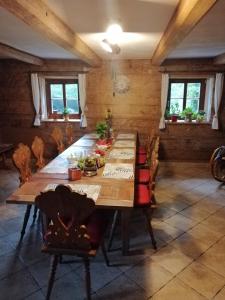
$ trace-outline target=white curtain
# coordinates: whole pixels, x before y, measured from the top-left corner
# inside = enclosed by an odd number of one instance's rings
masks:
[[[165,73],[166,74],[162,74],[161,89],[161,117],[159,125],[159,129],[164,129],[165,127],[165,115],[167,100],[168,93],[169,79],[169,75]]]
[[[80,102],[81,112],[81,118],[80,127],[83,128],[87,127],[87,121],[85,113],[86,109],[87,111],[86,100],[86,75],[84,74],[80,74],[78,75],[79,91]]]
[[[40,92],[41,108],[41,119],[44,120],[42,119],[47,119],[48,117],[47,110],[46,97],[45,82],[45,78],[40,76],[39,77],[39,84]]]
[[[36,73],[32,73],[34,74],[31,74],[31,82],[33,98],[33,102],[36,114],[35,117],[34,124],[32,125],[36,126],[40,126],[40,95],[38,79],[38,75]]]
[[[205,100],[204,105],[204,110],[206,114],[206,121],[209,122],[211,118],[212,99],[213,97],[214,82],[214,78],[212,77],[211,77],[207,79],[206,84]]]
[[[223,83],[223,74],[221,73],[217,73],[216,76],[215,82],[214,99],[214,109],[215,113],[213,117],[212,125],[212,129],[218,130],[219,129],[218,118],[218,113],[221,100],[222,95]]]

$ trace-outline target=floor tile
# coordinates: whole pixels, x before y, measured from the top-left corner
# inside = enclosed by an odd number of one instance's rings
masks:
[[[206,210],[205,210],[198,206],[199,202],[198,203],[188,207],[180,212],[183,215],[188,218],[195,220],[199,222],[205,219],[211,215],[213,213]]]
[[[204,297],[188,286],[183,283],[183,282],[176,278],[171,281],[164,287],[151,298],[153,300],[169,300],[167,299],[176,300],[204,300],[208,299]]]
[[[42,291],[40,290],[38,291],[34,293],[33,293],[27,297],[24,298],[24,300],[45,300],[45,297]]]
[[[25,268],[25,266],[21,261],[18,256],[15,252],[11,252],[0,257],[0,279],[1,279],[9,275]]]
[[[170,280],[171,280],[174,275],[161,266],[157,263],[150,259],[146,259],[124,274],[135,282],[145,290],[148,297],[150,297]]]
[[[184,231],[186,231],[195,226],[195,225],[199,222],[190,218],[188,218],[179,213],[177,213],[177,214],[165,220],[165,222],[172,226],[173,226]]]
[[[1,280],[0,281],[0,294],[2,298],[1,299],[13,300],[15,299],[19,300],[24,298],[33,292],[37,291],[39,288],[37,284],[31,276],[26,270],[22,270],[5,278]]]
[[[79,300],[84,300],[86,296],[85,283],[82,279],[77,276],[74,271],[72,271],[68,274],[67,274],[54,282],[53,288],[52,290],[51,299],[58,300],[70,300],[74,299]],[[42,290],[45,296],[46,295],[47,287],[46,285]]]
[[[130,300],[147,300],[147,296],[144,290],[140,287],[133,281],[124,275],[122,275],[117,278],[111,282],[102,289],[101,289],[97,292],[96,296],[93,296],[93,300],[113,300],[117,299]]]
[[[201,241],[205,244],[209,246],[209,247],[218,241],[223,235],[223,234],[214,231],[205,226],[200,223],[188,231],[188,234]]]
[[[195,259],[198,257],[208,249],[209,247],[208,245],[203,243],[202,241],[195,238],[188,233],[185,233],[170,243],[170,245],[176,248],[182,253],[187,256],[192,258]]]
[[[212,299],[220,289],[224,286],[225,282],[225,278],[212,271],[203,265],[197,262],[193,262],[190,266],[187,267],[184,271],[179,274],[178,275],[179,280],[180,279],[186,284],[197,291],[208,299]]]
[[[40,287],[42,287],[46,285],[48,281],[48,278],[50,270],[51,258],[47,257],[49,258],[47,258],[36,263],[28,267],[29,271]],[[63,276],[68,273],[72,270],[69,264],[58,264],[57,269],[56,275],[56,279],[57,279]]]
[[[198,260],[198,262],[199,262],[218,273],[219,274],[225,277],[225,238],[224,238],[221,240],[212,247],[201,256]]]
[[[225,287],[219,291],[220,292],[216,294],[215,298],[212,299],[217,300],[224,300],[225,298]]]
[[[153,223],[153,225],[155,236],[156,236],[161,239],[168,243],[179,236],[184,233],[184,231],[175,227],[171,226],[168,224],[164,222],[155,222],[157,223]]]
[[[192,262],[191,258],[183,254],[182,252],[175,248],[170,246],[167,246],[161,249],[151,256],[152,260],[153,260],[159,264],[164,268],[166,269],[174,275],[178,273],[186,267]]]
[[[97,262],[91,261],[90,268],[90,270],[92,278],[92,291],[95,292],[102,287],[107,284],[115,278],[119,276],[122,272],[120,269],[114,266],[109,266],[109,267],[103,262]],[[79,267],[76,271],[75,269],[76,274],[82,278],[84,281],[85,279],[85,275],[84,266]]]

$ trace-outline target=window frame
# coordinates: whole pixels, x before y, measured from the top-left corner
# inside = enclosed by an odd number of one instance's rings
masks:
[[[201,83],[200,93],[199,104],[199,109],[197,110],[204,110],[205,95],[206,87],[206,79],[208,78],[170,78],[169,81],[168,92],[166,110],[169,111],[170,111],[171,90],[171,84],[174,83],[184,83],[184,88],[183,107],[183,111],[186,107],[187,97],[187,87],[188,83]]]
[[[48,118],[53,118],[55,117],[53,113],[52,106],[51,94],[50,89],[50,85],[53,84],[62,84],[63,86],[63,99],[64,109],[66,106],[66,95],[65,88],[66,84],[69,84],[74,83],[78,85],[78,99],[79,113],[77,114],[68,114],[70,119],[80,119],[81,117],[80,97],[79,94],[79,82],[77,78],[47,78],[45,79],[46,95],[46,100],[47,108]],[[63,113],[57,113],[57,118],[62,119],[63,119]]]

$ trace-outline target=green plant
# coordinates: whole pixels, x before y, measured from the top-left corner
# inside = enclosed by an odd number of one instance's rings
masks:
[[[205,112],[203,111],[199,111],[196,115],[196,121],[199,122],[203,122],[205,118]]]
[[[63,115],[68,115],[70,112],[68,108],[66,106],[63,111]]]
[[[186,118],[191,118],[192,119],[194,117],[195,113],[191,107],[188,107],[184,109],[181,113],[181,117]]]
[[[99,136],[100,139],[104,139],[106,135],[107,127],[107,126],[106,122],[102,121],[100,123],[99,121],[96,125],[96,132]]]

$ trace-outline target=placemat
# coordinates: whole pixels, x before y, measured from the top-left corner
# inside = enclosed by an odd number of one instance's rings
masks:
[[[134,159],[135,156],[134,149],[133,149],[127,148],[129,149],[113,149],[109,154],[109,159]]]
[[[101,188],[101,186],[99,185],[95,185],[77,184],[66,184],[66,186],[68,186],[75,192],[83,194],[87,194],[87,197],[91,198],[96,202],[98,198]],[[53,190],[53,192],[58,185],[59,184],[52,183],[50,184],[49,184],[45,187],[44,192],[46,191]]]
[[[102,176],[105,178],[122,179],[133,179],[134,177],[133,164],[119,163],[107,163],[105,166]]]
[[[135,139],[135,134],[129,133],[120,133],[119,135],[118,133],[117,139]]]
[[[127,140],[117,140],[114,145],[114,147],[121,147],[119,148],[125,147],[123,148],[128,147],[135,147],[135,141]]]

